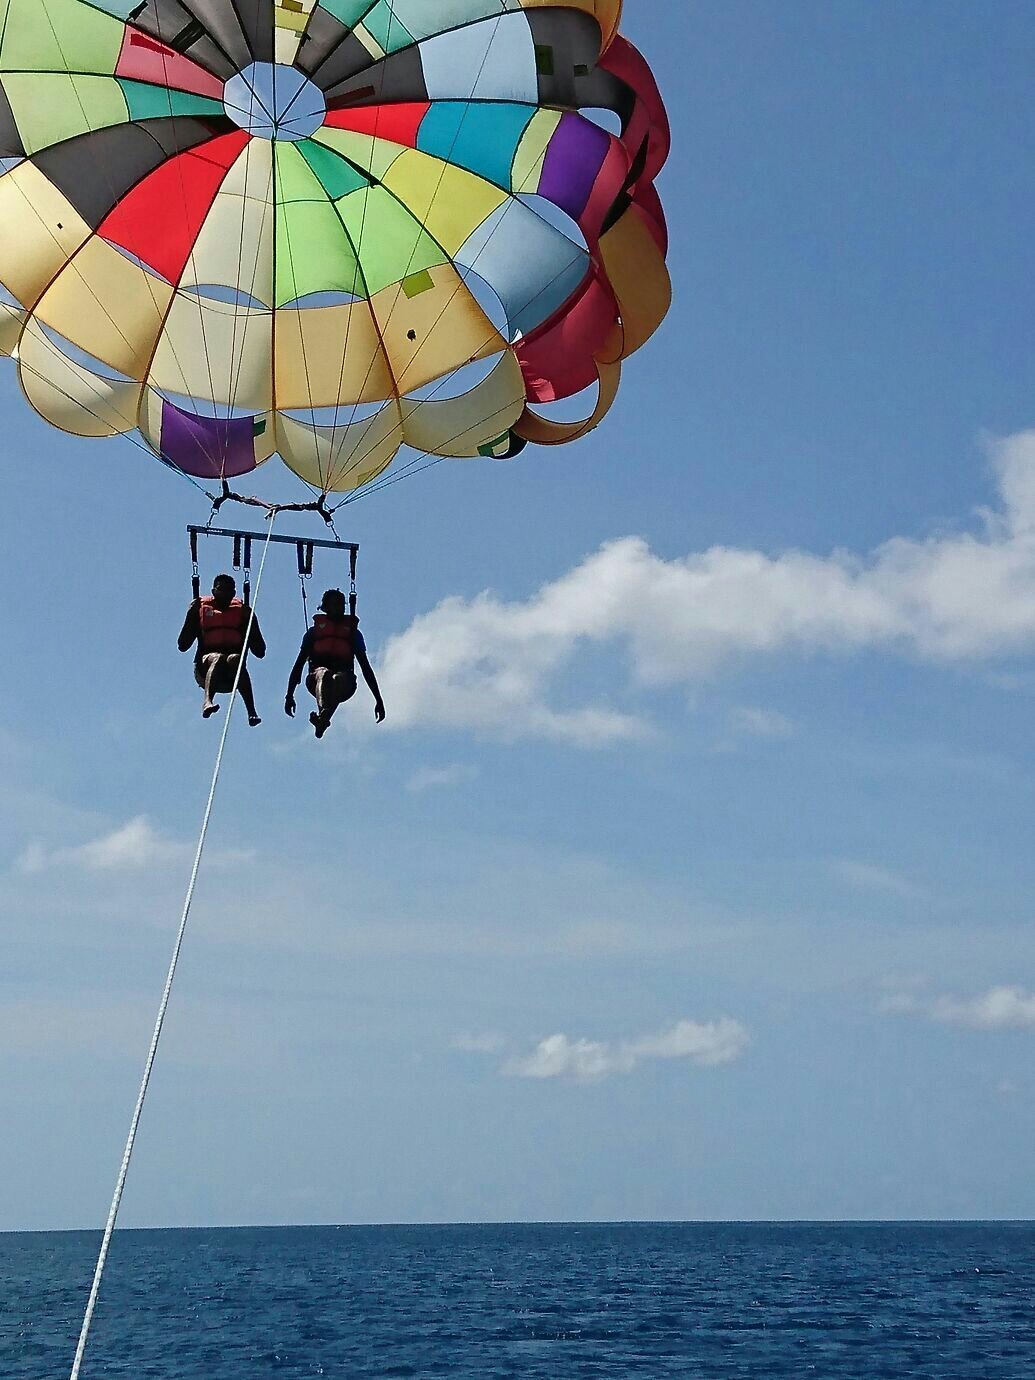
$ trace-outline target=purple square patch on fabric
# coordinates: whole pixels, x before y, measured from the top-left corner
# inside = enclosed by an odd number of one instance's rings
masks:
[[[251,417],[226,419],[206,417],[186,412],[163,399],[161,438],[163,458],[186,474],[201,478],[217,478],[238,476],[254,470],[257,465],[255,454],[255,419]]]
[[[610,149],[610,139],[606,132],[585,118],[571,113],[564,115],[549,145],[539,188],[539,194],[555,204],[576,220],[587,205],[597,177]]]

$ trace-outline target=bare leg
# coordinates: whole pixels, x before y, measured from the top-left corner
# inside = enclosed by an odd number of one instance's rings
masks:
[[[247,712],[249,725],[254,727],[260,724],[261,720],[257,713],[254,698],[252,685],[248,671],[245,667],[240,674],[238,689]],[[227,659],[228,671],[231,677],[236,676],[239,659],[238,655],[229,655]]]
[[[316,667],[307,679],[307,686],[317,702],[317,710],[310,715],[310,721],[314,728],[316,737],[321,739],[329,726],[333,705],[328,711],[328,699],[329,683],[331,679],[328,669],[324,667]]]
[[[344,673],[338,672],[328,676],[329,683],[325,693],[326,708],[324,712],[328,724],[338,707],[349,700],[356,692],[356,682]]]
[[[207,719],[217,712],[219,708],[213,697],[213,686],[220,671],[223,658],[215,654],[209,654],[204,657],[205,675],[203,688],[204,698],[202,711],[203,717]]]

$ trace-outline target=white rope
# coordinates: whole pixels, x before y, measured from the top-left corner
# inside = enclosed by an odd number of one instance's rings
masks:
[[[233,710],[246,661],[246,654],[255,620],[255,612],[276,516],[275,512],[270,515],[269,528],[260,563],[242,649],[224,722],[190,877],[177,934],[125,1147],[105,1228],[71,1373],[70,1380],[78,1380],[99,1295],[102,1279],[131,1161],[141,1117],[162,1033],[193,900],[211,817]]]

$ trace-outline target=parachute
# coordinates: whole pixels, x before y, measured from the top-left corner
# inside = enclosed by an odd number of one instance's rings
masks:
[[[431,456],[508,458],[527,445],[574,441],[600,422],[616,397],[622,362],[652,336],[670,305],[665,218],[654,184],[670,149],[665,109],[646,61],[618,32],[619,0],[0,0],[0,352],[13,358],[26,399],[48,423],[78,436],[130,435],[173,468],[201,480],[242,476],[276,455],[320,495],[357,490],[381,476],[404,445]],[[549,404],[589,396],[580,420],[559,421]]]

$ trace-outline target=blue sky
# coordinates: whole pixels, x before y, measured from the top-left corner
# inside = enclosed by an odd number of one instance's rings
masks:
[[[272,655],[255,673],[263,728],[235,724],[208,860],[124,1209],[126,1225],[484,1219],[1032,1216],[1030,1150],[1035,1124],[1031,707],[1035,678],[1035,439],[1030,63],[1035,16],[1023,3],[763,0],[681,5],[629,0],[625,28],[657,68],[676,138],[662,188],[672,227],[676,305],[661,335],[627,368],[622,397],[605,426],[582,444],[507,464],[449,462],[346,511],[343,533],[363,543],[361,614],[391,717],[376,731],[364,693],[321,746],[279,712],[302,623],[290,553],[272,557],[260,612]],[[195,493],[125,444],[68,441],[31,416],[10,369],[0,371],[7,674],[0,685],[0,1230],[102,1223],[165,965],[216,742],[175,639],[189,591],[183,524],[207,516]]]

